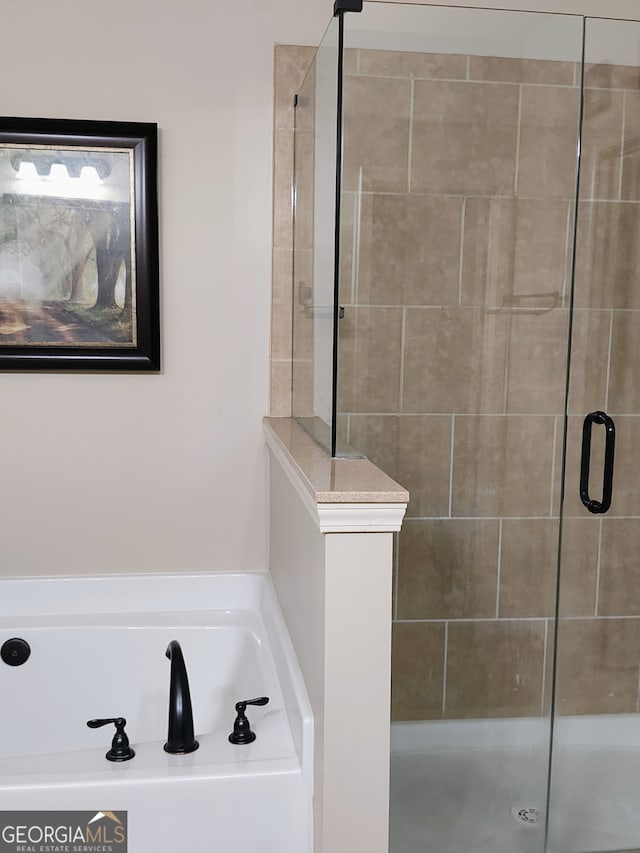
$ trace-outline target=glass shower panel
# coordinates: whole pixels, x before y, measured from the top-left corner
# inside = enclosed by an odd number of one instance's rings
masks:
[[[340,241],[340,296],[338,412],[342,440],[370,458],[409,489],[412,498],[396,551],[392,678],[391,853],[543,852],[550,727],[551,660],[560,508],[559,494],[566,383],[570,284],[580,98],[581,18],[570,16],[365,2],[363,12],[345,17],[344,131]]]
[[[297,96],[295,111],[294,154],[294,213],[292,414],[324,448],[330,449],[333,412],[333,311],[335,271],[336,143],[338,112],[338,20],[334,18],[328,28]]]
[[[640,346],[640,23],[587,19],[585,36],[584,107],[575,269],[573,325],[557,640],[549,847],[555,853],[640,849],[640,812],[637,793],[640,776],[640,718],[639,711],[640,624]],[[615,430],[611,509],[606,510],[606,487],[612,459],[605,460],[606,434],[611,448]],[[581,499],[581,473],[585,504]]]

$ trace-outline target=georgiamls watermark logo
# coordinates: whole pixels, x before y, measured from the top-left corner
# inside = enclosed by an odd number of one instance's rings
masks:
[[[31,811],[0,812],[0,853],[127,853],[127,811],[121,811]]]

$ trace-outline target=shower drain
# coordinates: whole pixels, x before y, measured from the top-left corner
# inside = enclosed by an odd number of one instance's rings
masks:
[[[516,806],[511,809],[511,814],[514,819],[520,823],[530,826],[538,824],[541,819],[541,810],[535,807],[528,807]]]

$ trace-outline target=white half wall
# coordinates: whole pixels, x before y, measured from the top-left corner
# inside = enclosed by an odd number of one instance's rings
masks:
[[[270,456],[269,472],[271,501],[270,524],[270,565],[274,584],[302,673],[314,716],[314,806],[313,847],[314,853],[323,852],[324,765],[325,621],[325,553],[324,540],[281,466]]]
[[[393,502],[382,498],[376,503],[374,494],[367,492],[367,501],[356,500],[353,488],[364,466],[368,478],[377,473],[366,460],[331,460],[320,451],[307,453],[312,442],[294,425],[288,450],[278,434],[277,420],[269,419],[264,428],[269,446],[271,573],[307,689],[314,716],[314,853],[352,853],[355,849],[375,853],[388,853],[392,566],[393,531],[399,529],[406,507],[407,493],[399,490]],[[304,476],[310,471],[316,483],[336,480],[336,466],[345,467],[352,470],[352,489],[348,491],[348,476],[342,477],[345,490],[324,492],[324,503],[312,496],[313,483]]]

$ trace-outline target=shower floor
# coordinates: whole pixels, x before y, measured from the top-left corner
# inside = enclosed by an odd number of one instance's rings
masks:
[[[542,853],[544,847],[548,724],[538,720],[397,724],[392,727],[390,822],[390,853]],[[637,853],[640,846],[640,719],[629,717],[577,718],[560,723],[555,751],[548,853]]]

